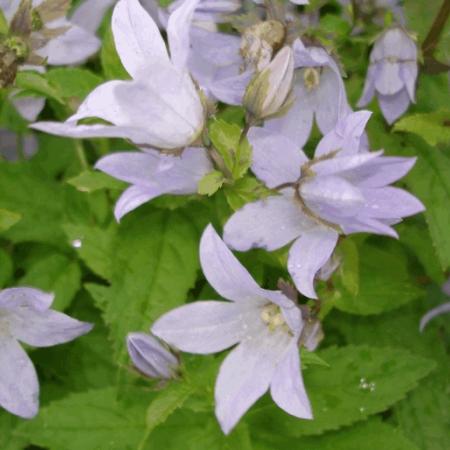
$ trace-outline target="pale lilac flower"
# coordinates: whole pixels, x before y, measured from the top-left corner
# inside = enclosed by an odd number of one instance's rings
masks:
[[[371,19],[376,24],[380,26],[384,26],[384,24],[387,11],[391,11],[397,23],[404,24],[405,21],[402,7],[399,0],[357,0],[355,1],[359,14],[359,18],[366,18]],[[344,6],[349,8],[352,4],[352,0],[337,0]]]
[[[170,50],[170,58],[163,39],[156,24],[139,3],[138,0],[120,0],[114,8],[112,26],[116,47],[124,67],[133,79],[129,81],[109,81],[96,88],[80,106],[76,114],[72,116],[64,123],[42,122],[34,124],[33,128],[54,134],[78,138],[89,137],[117,137],[129,139],[137,145],[168,149],[181,148],[187,146],[197,140],[203,129],[205,121],[205,111],[200,97],[195,85],[186,69],[186,64],[189,51],[189,31],[193,13],[199,0],[188,0],[170,16],[167,31]],[[89,117],[97,117],[113,124],[77,125],[77,121]]]
[[[238,344],[228,355],[222,363],[215,385],[216,415],[224,432],[229,433],[246,411],[269,389],[276,404],[290,414],[300,418],[312,419],[311,409],[301,376],[298,343],[303,327],[301,312],[294,302],[278,291],[271,291],[260,288],[219,237],[210,224],[203,234],[200,245],[200,258],[203,271],[208,281],[221,296],[230,301],[199,301],[179,307],[162,316],[152,327],[152,333],[182,351],[199,354],[209,354],[219,352]]]
[[[170,379],[175,377],[179,364],[178,359],[166,347],[150,334],[136,332],[127,334],[127,349],[134,366],[143,374],[150,378],[159,379]]]
[[[298,5],[305,5],[309,3],[309,0],[290,0],[291,3]],[[264,2],[264,0],[253,0],[254,3],[259,4],[263,4]]]
[[[3,158],[10,161],[16,161],[22,156],[27,159],[32,157],[38,151],[38,143],[36,137],[32,134],[23,135],[19,137],[17,133],[6,129],[0,128],[0,160]],[[22,149],[23,154],[20,154],[19,145],[22,145]],[[21,142],[18,142],[20,138]]]
[[[382,157],[382,152],[360,152],[360,140],[370,113],[366,111],[353,113],[339,121],[337,127],[322,139],[316,149],[314,159],[309,160],[301,150],[299,145],[288,137],[262,128],[251,128],[248,137],[253,149],[252,169],[256,176],[270,188],[279,190],[279,194],[246,205],[232,216],[224,227],[224,241],[236,250],[245,251],[255,247],[265,248],[270,251],[280,248],[294,241],[289,253],[288,269],[299,291],[310,298],[317,298],[314,286],[314,279],[319,270],[326,264],[335,249],[339,235],[360,232],[368,232],[396,237],[396,232],[390,225],[397,223],[404,217],[416,214],[424,209],[420,201],[407,192],[389,185],[404,176],[414,164],[415,158]]]
[[[415,88],[418,71],[417,56],[417,46],[413,39],[406,31],[399,27],[394,27],[384,32],[376,41],[370,56],[370,63],[362,96],[358,103],[360,107],[367,105],[376,93],[381,110],[389,125],[397,119],[408,109],[410,102],[415,102]]]
[[[336,125],[340,117],[344,117],[351,111],[347,101],[345,88],[338,65],[325,49],[316,46],[306,47],[298,38],[293,45],[296,72],[293,91],[295,99],[293,105],[287,113],[282,117],[266,121],[264,128],[282,134],[294,141],[301,149],[307,141],[315,119],[322,134],[329,133]]]
[[[62,313],[50,309],[54,296],[33,288],[11,288],[0,291],[0,405],[13,414],[26,418],[32,418],[37,414],[39,406],[39,385],[35,369],[29,357],[20,345],[19,341],[34,347],[47,347],[68,342],[90,331],[92,325],[74,319]]]
[[[115,216],[118,221],[126,214],[146,202],[163,194],[173,194],[178,195],[193,194],[197,192],[198,182],[214,168],[208,157],[206,149],[200,148],[186,148],[180,156],[163,155],[156,151],[113,153],[102,158],[96,163],[96,168],[118,179],[132,184],[120,197],[115,207]]]

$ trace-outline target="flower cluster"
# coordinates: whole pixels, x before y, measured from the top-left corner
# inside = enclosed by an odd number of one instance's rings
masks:
[[[95,168],[130,185],[115,203],[116,221],[140,206],[164,194],[183,195],[199,193],[199,183],[218,173],[222,183],[232,185],[236,178],[227,165],[230,160],[240,165],[239,150],[247,141],[252,149],[248,167],[266,194],[247,203],[228,217],[223,229],[223,241],[211,224],[204,230],[199,247],[202,273],[221,299],[192,302],[163,314],[151,327],[151,334],[132,332],[127,337],[128,352],[137,370],[147,377],[168,380],[182,375],[177,351],[209,355],[233,348],[222,362],[215,385],[216,415],[224,433],[229,433],[255,401],[268,391],[279,408],[300,419],[313,419],[313,412],[302,379],[299,347],[316,348],[321,326],[307,299],[318,299],[316,283],[326,269],[334,270],[333,258],[338,241],[348,234],[363,232],[398,237],[393,225],[424,210],[422,202],[404,190],[390,185],[405,176],[416,162],[414,158],[384,156],[383,151],[370,151],[365,129],[371,113],[366,111],[353,112],[348,101],[338,58],[318,41],[300,34],[296,7],[279,2],[255,2],[257,6],[237,1],[176,0],[165,10],[150,2],[144,6],[137,0],[119,0],[114,7],[111,24],[116,50],[130,79],[106,81],[95,88],[65,122],[44,121],[33,123],[32,129],[70,138],[122,138],[138,148],[102,156]],[[9,289],[0,293],[0,335],[1,339],[0,404],[13,413],[29,418],[36,413],[37,376],[17,340],[36,346],[46,346],[68,341],[88,331],[90,327],[49,309],[51,299],[38,291]],[[373,46],[367,80],[359,106],[367,105],[376,92],[384,116],[390,124],[397,119],[414,99],[417,70],[417,49],[412,37],[399,25],[384,31]],[[289,247],[286,267],[298,291],[307,298],[302,305],[284,290],[262,289],[229,249],[246,252],[254,247],[272,251]],[[218,102],[241,107],[246,120],[236,147],[224,150],[215,145],[209,127],[215,119]],[[77,61],[83,59],[97,48],[94,33],[108,3],[96,2],[95,15],[88,26],[94,46],[78,46]],[[249,9],[239,35],[218,31],[216,23],[243,20],[237,13]],[[48,44],[49,63],[66,64],[77,62],[58,58],[57,52],[64,44],[59,42],[69,31]],[[315,123],[322,136],[313,154],[306,147]],[[309,3],[304,0],[291,1],[297,6]],[[71,17],[77,24],[82,14]],[[167,33],[167,45],[160,30]],[[73,53],[64,48],[65,56]]]

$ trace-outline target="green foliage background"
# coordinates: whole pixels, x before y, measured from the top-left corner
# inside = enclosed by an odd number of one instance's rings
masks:
[[[417,103],[391,128],[387,126],[374,101],[369,107],[376,112],[367,126],[372,149],[384,148],[387,154],[419,157],[416,166],[402,183],[424,203],[428,211],[399,225],[400,241],[362,234],[342,239],[338,250],[344,261],[330,283],[319,285],[325,338],[315,359],[305,356],[304,378],[316,419],[310,422],[295,419],[276,408],[266,396],[251,409],[228,438],[223,436],[213,414],[213,385],[221,357],[183,357],[186,378],[164,387],[143,379],[131,370],[124,339],[129,331],[147,331],[153,319],[186,301],[217,296],[207,284],[199,268],[198,247],[201,231],[211,221],[219,230],[234,209],[265,193],[263,188],[247,171],[251,149],[243,146],[238,160],[225,160],[235,183],[224,185],[219,172],[202,181],[199,196],[161,198],[134,211],[117,224],[112,217],[113,204],[125,185],[91,169],[96,160],[106,153],[131,147],[120,140],[96,139],[82,142],[39,134],[39,151],[32,159],[15,162],[0,161],[0,287],[30,285],[56,293],[55,308],[96,324],[94,331],[72,343],[54,348],[28,351],[38,370],[41,384],[41,410],[37,418],[27,422],[0,410],[0,446],[1,450],[43,449],[56,450],[285,450],[448,450],[450,433],[449,317],[438,318],[420,335],[417,325],[424,312],[448,299],[439,291],[450,270],[450,146],[448,74],[432,75],[421,72],[418,82]],[[50,68],[46,74],[23,72],[16,81],[17,86],[48,98],[42,118],[64,120],[93,88],[105,80],[127,77],[115,51],[107,16],[100,31],[104,43],[100,55],[79,68]],[[325,4],[318,32],[331,40],[347,72],[346,87],[353,106],[361,92],[367,66],[371,32],[355,39],[334,2]],[[286,250],[270,254],[254,251],[239,256],[260,283],[274,289],[279,276],[285,276]],[[218,151],[236,146],[242,125],[242,112],[238,107],[219,111],[217,120],[210,124],[211,137]],[[438,10],[441,1],[406,0],[405,7],[409,28],[418,33],[419,43],[423,40]],[[5,93],[1,93],[0,126],[24,134],[28,126],[13,109]],[[448,25],[438,47],[438,56],[447,62],[450,36]],[[320,137],[316,129],[309,145],[312,149]],[[327,2],[311,1],[312,8]],[[80,249],[72,244],[81,239]]]

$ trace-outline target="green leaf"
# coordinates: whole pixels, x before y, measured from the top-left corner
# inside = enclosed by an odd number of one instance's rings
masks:
[[[325,367],[330,367],[328,363],[324,360],[315,352],[311,352],[302,347],[301,350],[301,361],[302,369],[306,369],[310,366],[315,365],[317,365]]]
[[[8,281],[12,278],[14,269],[12,259],[10,255],[4,250],[0,248],[0,288],[1,288],[7,285]]]
[[[329,430],[334,430],[365,419],[369,416],[386,410],[405,396],[407,392],[417,387],[419,381],[431,372],[435,367],[435,363],[431,360],[416,356],[404,350],[389,348],[378,348],[363,346],[348,346],[340,348],[333,347],[318,352],[319,356],[329,364],[329,368],[314,366],[304,372],[305,385],[313,407],[314,420],[310,421],[296,419],[279,410],[270,400],[267,406],[256,407],[247,415],[252,426],[270,433],[276,433],[289,436],[317,435]],[[374,389],[363,388],[365,382]]]
[[[115,46],[114,39],[112,33],[110,26],[104,36],[100,56],[101,63],[104,75],[108,79],[114,80],[115,79],[129,79],[130,77],[123,66],[117,53]]]
[[[0,10],[0,34],[2,34],[6,35],[8,32],[9,28],[8,23],[2,10]]]
[[[394,131],[402,131],[417,134],[427,141],[430,145],[434,146],[440,143],[450,143],[450,122],[449,124],[450,111],[437,111],[439,112],[417,114],[406,116],[397,122],[394,127]]]
[[[206,195],[210,196],[217,192],[223,184],[225,180],[223,174],[219,171],[215,170],[205,175],[199,182],[198,185],[198,193],[202,195]]]
[[[61,96],[57,88],[51,84],[49,80],[44,75],[34,71],[22,71],[17,74],[15,83],[16,87],[41,95],[48,98],[51,98],[64,105],[64,100]]]
[[[30,439],[33,444],[53,450],[78,450],[82,449],[91,450],[136,450],[143,436],[145,427],[144,420],[145,408],[142,402],[136,401],[132,403],[123,404],[115,399],[117,394],[114,388],[106,388],[69,395],[61,400],[52,402],[49,406],[42,408],[36,420],[22,423],[19,432]]]
[[[227,185],[224,190],[228,203],[233,210],[236,211],[249,202],[261,199],[271,194],[271,191],[255,178],[250,176],[246,176],[234,182],[232,185]]]
[[[393,241],[384,243],[384,247],[376,246],[369,242],[364,242],[359,249],[359,253],[364,256],[360,259],[355,273],[359,273],[359,287],[356,294],[348,289],[344,283],[345,279],[340,279],[338,274],[334,276],[335,284],[335,289],[332,295],[332,299],[334,306],[343,311],[363,315],[377,314],[397,308],[421,296],[423,292],[408,269],[409,260],[401,245]],[[354,285],[349,286],[354,290]]]
[[[81,272],[77,261],[73,260],[62,254],[54,253],[47,256],[39,258],[27,271],[24,277],[20,278],[20,285],[33,286],[41,289],[47,292],[51,292],[55,294],[55,299],[52,307],[59,310],[64,310],[71,302],[81,285]]]
[[[182,407],[186,400],[193,394],[195,387],[189,383],[183,382],[172,382],[171,384],[157,394],[154,400],[152,401],[147,410],[146,417],[147,433],[149,433],[160,424],[164,423],[171,414],[176,410]]]
[[[194,285],[199,266],[198,257],[199,232],[190,219],[180,210],[175,211],[157,210],[148,205],[132,213],[123,220],[113,245],[114,255],[112,270],[111,285],[108,289],[106,309],[104,316],[111,329],[111,335],[119,361],[123,361],[126,353],[125,346],[125,337],[128,332],[133,331],[147,330],[151,323],[161,314],[185,302],[188,290]]]
[[[371,420],[337,432],[331,432],[322,436],[314,437],[305,437],[298,439],[291,439],[281,436],[268,436],[255,444],[255,450],[272,450],[275,448],[279,449],[302,450],[308,449],[321,450],[379,450],[383,448],[390,450],[418,450],[418,448],[402,434],[400,430],[389,425],[376,418],[371,419]]]
[[[357,245],[352,239],[347,237],[340,242],[337,249],[338,253],[342,258],[342,262],[339,268],[339,273],[343,287],[353,296],[357,296],[359,291],[359,253]]]
[[[15,212],[4,209],[0,209],[0,233],[5,231],[7,230],[16,224],[21,218],[21,214],[19,214]]]
[[[126,184],[108,175],[97,171],[87,170],[74,177],[66,181],[73,186],[81,192],[93,192],[98,190],[107,189],[122,189]]]
[[[250,145],[247,139],[242,139],[242,130],[238,125],[228,123],[220,119],[211,122],[209,126],[209,136],[215,148],[223,159],[226,167],[234,180],[237,180],[245,174],[250,166],[252,150]]]
[[[15,434],[17,426],[19,422],[18,418],[9,413],[4,410],[0,410],[0,448],[3,450],[22,450],[26,448],[27,442],[27,438],[20,437]]]

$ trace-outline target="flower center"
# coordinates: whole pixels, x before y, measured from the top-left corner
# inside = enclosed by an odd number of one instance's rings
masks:
[[[286,332],[290,332],[289,328],[285,321],[280,308],[276,305],[272,303],[266,305],[262,308],[260,316],[262,320],[266,325],[269,329],[272,332],[279,329]]]
[[[311,91],[315,89],[319,86],[320,82],[320,73],[318,69],[309,67],[311,68],[306,68],[303,74],[304,83],[307,90]]]

